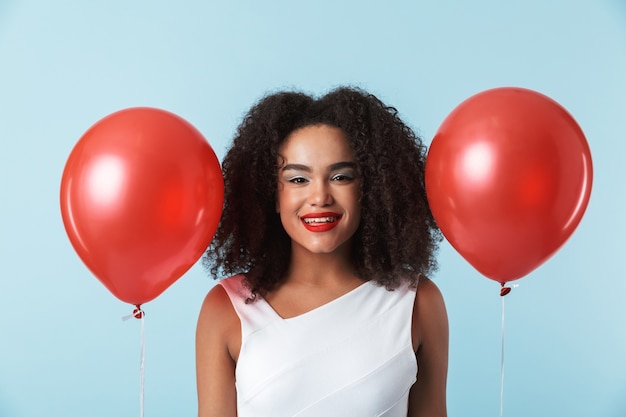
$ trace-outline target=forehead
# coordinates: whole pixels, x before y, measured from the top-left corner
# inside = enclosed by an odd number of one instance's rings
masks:
[[[341,129],[331,126],[321,124],[319,125],[308,126],[294,131],[287,137],[279,149],[279,155],[283,158],[291,163],[295,162],[312,164],[317,163],[343,161],[353,161],[354,157],[346,136]]]

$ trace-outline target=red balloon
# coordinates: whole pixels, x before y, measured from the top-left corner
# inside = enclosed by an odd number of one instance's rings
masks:
[[[484,91],[465,100],[448,115],[436,133],[427,156],[425,172],[426,191],[433,214],[444,236],[459,253],[484,276],[502,283],[521,278],[542,264],[564,244],[578,225],[587,207],[592,185],[592,162],[588,144],[582,131],[570,114],[555,101],[539,93],[522,88],[504,87]]]
[[[179,116],[157,108],[137,107],[118,111],[98,121],[82,136],[73,149],[66,163],[61,182],[60,199],[63,222],[72,245],[83,262],[111,293],[124,302],[140,305],[154,299],[179,278],[198,260],[210,242],[216,230],[222,210],[224,186],[219,162],[212,148],[199,131]]]

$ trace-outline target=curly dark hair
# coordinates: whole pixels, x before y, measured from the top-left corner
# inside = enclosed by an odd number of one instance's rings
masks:
[[[355,158],[361,189],[361,222],[352,240],[351,255],[356,274],[365,281],[373,280],[391,290],[405,280],[416,286],[420,276],[434,272],[437,267],[435,256],[441,236],[428,205],[424,182],[424,169],[427,149],[420,138],[400,119],[395,108],[387,106],[375,96],[355,87],[340,87],[317,99],[300,92],[290,91],[274,93],[263,98],[251,108],[238,128],[231,147],[224,158],[222,166],[225,183],[225,199],[222,217],[217,231],[203,259],[203,263],[215,277],[244,273],[253,297],[266,294],[280,284],[289,266],[291,241],[284,229],[276,210],[278,171],[278,148],[292,131],[308,126],[322,124],[340,128],[346,136]]]

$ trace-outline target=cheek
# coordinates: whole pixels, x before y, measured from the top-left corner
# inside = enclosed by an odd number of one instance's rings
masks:
[[[349,205],[351,210],[355,212],[359,212],[361,208],[360,195],[358,192],[353,192],[348,196],[347,197],[346,204],[348,204]]]
[[[298,198],[297,193],[292,192],[278,189],[276,197],[276,209],[277,213],[290,212],[294,212],[298,207]]]
[[[276,212],[278,213],[285,204],[284,185],[279,182],[276,191],[275,199],[276,205]]]

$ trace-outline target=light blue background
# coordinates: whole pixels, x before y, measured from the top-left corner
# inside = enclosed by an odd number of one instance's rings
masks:
[[[588,211],[573,236],[554,257],[519,283],[506,299],[505,416],[626,416],[626,269],[624,265],[626,197],[624,175],[626,116],[626,6],[624,0],[434,1],[385,0],[245,1],[174,1],[146,0],[70,1],[0,0],[0,416],[133,416],[139,414],[139,320],[120,321],[132,308],[113,297],[89,272],[73,251],[62,225],[58,199],[62,169],[72,148],[85,130],[102,117],[122,108],[141,105],[165,108],[191,121],[206,137],[220,158],[245,110],[265,92],[290,86],[317,94],[344,83],[361,85],[400,110],[401,116],[429,142],[446,115],[465,98],[488,88],[510,85],[536,89],[567,107],[586,133],[594,163],[594,186]],[[440,254],[440,269],[435,278],[446,299],[451,327],[449,416],[499,416],[500,374],[500,300],[498,284],[481,276],[444,242]],[[194,353],[195,322],[202,299],[213,284],[199,263],[158,298],[146,305],[146,416],[193,416],[196,412]]]

